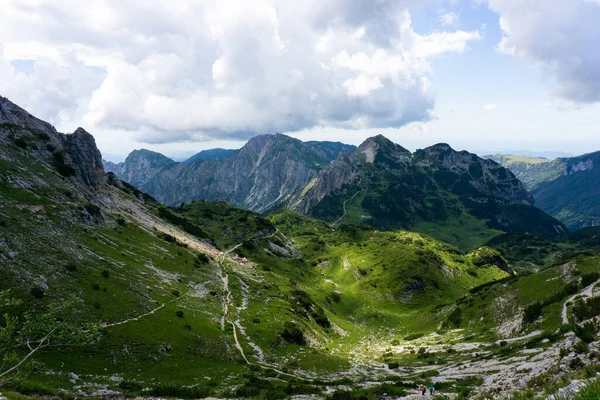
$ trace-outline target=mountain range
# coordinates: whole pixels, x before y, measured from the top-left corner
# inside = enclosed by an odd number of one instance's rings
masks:
[[[420,231],[467,249],[476,247],[502,232],[527,232],[552,236],[567,232],[565,226],[535,207],[533,197],[510,171],[493,162],[467,152],[458,152],[443,143],[412,153],[380,135],[366,140],[359,148],[330,142],[303,142],[281,134],[256,136],[239,150],[221,160],[197,160],[190,164],[177,163],[158,153],[142,150],[133,151],[122,164],[105,163],[105,169],[170,206],[197,200],[219,201],[224,200],[236,206],[264,213],[282,208],[286,208],[333,223],[342,220],[389,230],[402,228]]]
[[[223,202],[197,201],[168,206],[104,169],[93,136],[80,128],[66,135],[0,96],[0,334],[2,396],[12,399],[95,397],[153,398],[346,399],[414,399],[417,385],[434,385],[439,392],[457,399],[548,397],[573,380],[595,375],[600,363],[592,351],[600,346],[595,321],[600,313],[594,288],[600,282],[599,227],[559,235],[561,224],[534,207],[531,195],[511,172],[492,161],[441,144],[412,153],[379,135],[369,139],[356,150],[335,155],[338,144],[325,144],[329,150],[279,135],[262,137],[223,160],[196,160],[192,164],[228,165],[244,172],[251,162],[250,175],[276,173],[274,165],[317,165],[311,178],[267,216]],[[454,233],[457,244],[483,240],[461,239],[477,227],[496,236],[485,245],[464,250],[426,234],[394,228],[410,226]],[[139,162],[151,161],[169,171],[188,168],[156,154],[138,150]],[[307,159],[293,151],[308,151]],[[329,207],[332,214],[319,214]]]
[[[142,150],[133,151],[122,164],[105,163],[106,171],[113,172],[120,178],[150,194],[163,203],[173,205],[199,200],[219,201],[224,200],[236,206],[263,212],[276,207],[301,188],[342,152],[354,152],[354,146],[328,142],[305,142],[280,134],[259,136],[252,139],[242,148],[221,159],[199,159],[178,163],[158,153]]]
[[[491,156],[487,157],[503,165],[514,173],[532,193],[536,201],[536,205],[549,214],[565,223],[570,230],[575,230],[585,227],[600,225],[600,151],[569,158],[557,158],[553,160],[548,160],[541,158],[526,158],[502,155]]]

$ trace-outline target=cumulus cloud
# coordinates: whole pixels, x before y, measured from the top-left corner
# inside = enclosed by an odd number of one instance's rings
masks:
[[[4,56],[4,48],[0,42],[0,94],[7,97],[21,105],[35,111],[37,116],[46,120],[51,123],[57,123],[62,119],[73,119],[76,114],[81,114],[86,111],[80,102],[84,98],[89,98],[92,92],[101,84],[104,74],[102,70],[88,67],[74,58],[73,54],[65,54],[64,59],[67,63],[58,63],[51,59],[40,58],[35,63],[28,61],[34,65],[31,71],[21,72]]]
[[[482,108],[487,111],[490,111],[496,108],[498,106],[495,104],[489,103],[491,104],[485,104]]]
[[[286,132],[319,126],[347,128],[399,127],[414,122],[430,120],[434,102],[428,78],[432,71],[431,60],[440,55],[465,52],[470,41],[481,39],[478,32],[457,30],[420,34],[413,29],[407,1],[377,0],[344,0],[291,2],[287,0],[182,0],[175,3],[112,0],[81,2],[73,0],[5,0],[0,18],[0,43],[4,45],[4,57],[0,59],[0,90],[41,116],[50,119],[80,117],[88,126],[135,132],[140,141],[163,143],[175,141],[247,138],[260,133]],[[35,73],[25,75],[11,65],[10,60],[35,60]]]
[[[449,11],[451,12],[444,12],[439,15],[439,20],[441,25],[444,26],[449,26],[456,25],[459,17],[457,13],[455,12]]]
[[[500,15],[500,25],[504,33],[504,37],[498,46],[501,51],[529,61],[539,68],[550,83],[552,94],[576,103],[591,103],[600,101],[600,53],[598,49],[598,39],[600,35],[600,0],[548,0],[542,4],[536,0],[488,0],[489,7]]]

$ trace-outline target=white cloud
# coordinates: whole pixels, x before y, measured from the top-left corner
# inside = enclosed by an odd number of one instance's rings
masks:
[[[445,27],[446,26],[453,26],[457,24],[458,23],[459,15],[455,12],[449,11],[451,12],[444,12],[439,15],[439,20],[441,25]]]
[[[500,24],[505,36],[498,45],[499,50],[526,60],[534,64],[549,81],[553,95],[578,103],[600,102],[600,53],[598,49],[600,33],[600,0],[549,0],[541,3],[537,0],[488,0],[489,7],[500,15]]]
[[[498,107],[497,106],[496,104],[491,104],[491,103],[489,104],[485,104],[482,108],[487,111],[490,111]]]
[[[0,17],[0,45],[4,45],[4,57],[0,56],[0,92],[42,117],[54,121],[78,121],[90,128],[132,132],[137,140],[156,143],[191,140],[244,139],[259,133],[286,132],[321,126],[348,128],[397,127],[431,118],[434,100],[429,90],[432,59],[443,54],[465,52],[470,41],[481,39],[479,33],[458,30],[419,34],[413,30],[407,2],[388,0],[344,0],[291,2],[287,0],[181,0],[175,3],[136,1],[98,0],[83,2],[72,0],[4,0]],[[10,60],[35,60],[35,72],[29,75],[17,72]]]

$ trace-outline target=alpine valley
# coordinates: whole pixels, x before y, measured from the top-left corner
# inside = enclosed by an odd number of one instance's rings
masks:
[[[508,156],[495,162],[441,143],[412,153],[382,136],[371,137],[358,147],[330,142],[303,142],[281,134],[257,136],[240,149],[207,151],[181,163],[145,149],[132,152],[122,164],[104,162],[92,135],[81,128],[68,135],[0,96],[0,389],[5,398],[102,398],[421,399],[417,386],[435,386],[434,398],[473,399],[567,398],[600,371],[600,298],[595,287],[600,281],[600,228],[592,226],[597,198],[579,188],[587,180],[595,180],[597,160],[593,154],[573,159],[516,162]]]

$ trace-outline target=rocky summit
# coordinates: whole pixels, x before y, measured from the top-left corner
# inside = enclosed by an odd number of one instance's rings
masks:
[[[381,229],[394,229],[401,228],[422,231],[466,248],[479,241],[484,242],[499,232],[527,232],[553,236],[565,233],[567,228],[563,224],[535,207],[533,197],[510,171],[494,162],[464,151],[458,152],[446,144],[438,144],[412,153],[382,136],[376,136],[365,141],[355,153],[342,155],[327,168],[320,172],[305,188],[294,195],[286,204],[290,209],[334,223],[342,221],[372,225]],[[466,235],[456,235],[463,229],[470,232]],[[453,232],[448,237],[448,228]]]
[[[355,147],[339,143],[325,142],[303,142],[281,134],[258,136],[249,140],[245,146],[222,159],[197,159],[192,162],[177,163],[159,154],[145,150],[134,151],[127,158],[123,164],[117,165],[107,163],[107,167],[120,178],[132,184],[166,204],[175,205],[196,200],[225,201],[242,208],[263,212],[278,207],[290,196],[309,182],[322,169],[341,153],[354,151]]]

